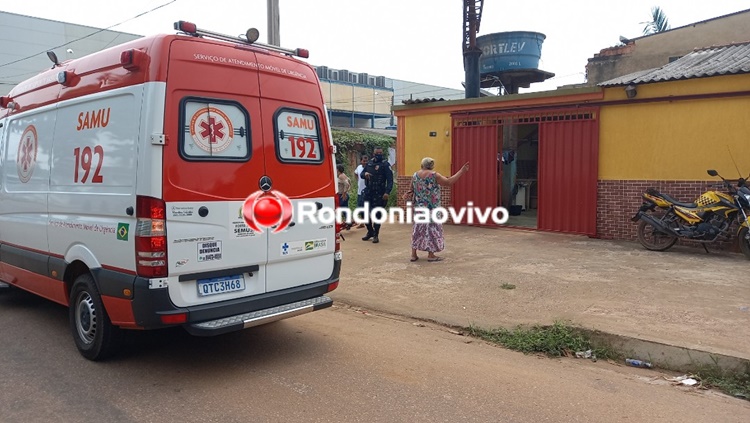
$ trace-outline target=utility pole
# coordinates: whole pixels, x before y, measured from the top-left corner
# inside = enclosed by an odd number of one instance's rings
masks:
[[[267,0],[267,8],[268,30],[268,45],[280,46],[280,27],[279,23],[280,19],[279,12],[279,0]]]
[[[475,98],[480,97],[480,81],[479,58],[483,52],[476,45],[476,35],[479,30],[481,19],[483,4],[483,0],[464,0],[463,4],[464,24],[464,35],[463,46],[465,77],[465,98]]]

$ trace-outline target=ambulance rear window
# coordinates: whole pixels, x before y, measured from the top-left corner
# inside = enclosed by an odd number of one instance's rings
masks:
[[[323,162],[320,128],[318,116],[314,112],[296,110],[288,108],[282,108],[276,112],[274,120],[276,155],[279,161],[287,163],[318,164]]]
[[[249,128],[250,122],[248,112],[239,103],[211,99],[191,98],[182,99],[181,112],[181,120],[180,155],[187,160],[201,160],[244,161],[249,159],[252,151]]]

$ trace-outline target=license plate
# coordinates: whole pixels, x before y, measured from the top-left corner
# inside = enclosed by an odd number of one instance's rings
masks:
[[[243,274],[234,276],[198,280],[197,283],[198,294],[200,297],[219,294],[245,290],[246,286]]]

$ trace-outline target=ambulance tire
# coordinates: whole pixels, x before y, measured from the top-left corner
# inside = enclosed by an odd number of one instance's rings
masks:
[[[114,355],[120,345],[121,335],[121,330],[112,324],[105,310],[98,290],[92,276],[87,273],[77,277],[71,290],[69,314],[70,325],[75,343],[80,353],[86,358],[93,361],[103,360]]]

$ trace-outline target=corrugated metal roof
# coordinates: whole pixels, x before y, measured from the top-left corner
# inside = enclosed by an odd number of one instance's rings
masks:
[[[750,73],[750,42],[729,45],[709,47],[694,51],[662,67],[640,71],[602,82],[598,86],[613,86],[643,83],[650,83],[725,75]]]

